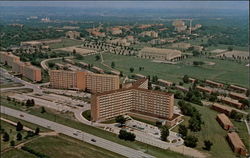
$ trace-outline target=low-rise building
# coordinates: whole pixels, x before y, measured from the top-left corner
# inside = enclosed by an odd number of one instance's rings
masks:
[[[138,79],[146,78],[147,77],[141,74],[134,74],[135,78]]]
[[[139,51],[138,56],[142,58],[156,59],[161,60],[168,60],[170,61],[180,58],[182,53],[180,52],[182,51],[171,49],[154,48],[152,47],[144,47],[143,49]]]
[[[213,109],[219,112],[226,114],[227,116],[231,116],[230,115],[233,109],[230,107],[216,103],[215,103],[210,107]]]
[[[76,39],[80,38],[80,32],[74,31],[69,31],[67,32],[66,33],[66,37],[70,38],[71,39]]]
[[[189,90],[189,89],[182,86],[177,85],[174,87],[177,87],[175,88],[184,92],[188,92]]]
[[[222,127],[223,129],[228,130],[235,128],[234,127],[232,123],[228,117],[223,113],[219,114],[217,114],[217,118],[216,119]]]
[[[142,32],[140,35],[144,37],[147,36],[154,38],[158,38],[158,33],[154,31],[144,31],[146,32]]]
[[[159,79],[157,80],[160,85],[165,86],[172,86],[174,84],[172,82],[161,79]]]
[[[104,73],[104,70],[98,67],[94,66],[93,65],[92,69],[97,72],[100,73]]]
[[[246,88],[245,88],[238,86],[234,85],[230,85],[230,88],[241,92],[246,93],[248,89]]]
[[[188,80],[189,82],[194,83],[196,80],[197,79],[191,78],[189,76]]]
[[[224,103],[235,107],[241,109],[245,106],[237,100],[233,99],[229,97],[224,97],[218,96],[218,99],[222,100],[220,101]]]
[[[239,154],[243,156],[247,156],[247,150],[244,144],[239,136],[236,132],[230,132],[232,133],[228,133],[227,136],[228,143],[229,143],[233,151],[234,152]]]
[[[248,97],[242,94],[238,93],[230,92],[229,95],[230,97],[238,100],[248,100]]]
[[[209,93],[210,95],[213,91],[211,88],[199,86],[196,86],[196,89],[202,92]]]
[[[216,82],[209,80],[205,80],[205,84],[206,83],[212,86],[219,87],[223,87],[224,85],[224,84]]]

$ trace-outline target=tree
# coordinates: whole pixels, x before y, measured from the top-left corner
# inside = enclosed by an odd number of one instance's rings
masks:
[[[214,144],[212,142],[208,140],[204,140],[204,147],[205,145],[204,149],[210,151],[211,150],[211,146]]]
[[[178,131],[180,135],[181,133],[182,138],[186,137],[188,132],[188,130],[186,126],[184,125],[179,125]]]
[[[9,134],[6,132],[4,132],[3,137],[3,141],[5,142],[9,141]]]
[[[229,46],[228,49],[228,51],[233,51],[233,47],[231,46]]]
[[[13,140],[10,142],[10,146],[15,146],[15,141]]]
[[[193,148],[197,146],[198,138],[197,138],[194,136],[190,136],[192,135],[188,136],[187,136],[184,141],[185,146]]]
[[[34,106],[35,104],[35,103],[34,99],[31,99],[30,103],[31,101],[31,106]]]
[[[38,126],[35,130],[35,134],[38,135],[39,135],[40,131],[40,128]]]
[[[121,139],[125,140],[134,141],[136,137],[135,134],[131,133],[132,132],[128,132],[125,130],[121,129],[119,132],[118,138],[119,137]]]
[[[188,75],[184,75],[183,80],[184,83],[189,83],[189,79]]]
[[[121,124],[121,125],[125,124],[126,120],[122,115],[120,115],[116,117],[115,120],[116,122]]]
[[[130,69],[131,74],[132,73],[134,72],[134,68],[132,66]]]
[[[161,139],[162,141],[166,141],[168,136],[169,136],[169,130],[167,126],[163,126],[161,129]]]
[[[55,63],[53,62],[49,62],[48,64],[49,68],[53,68],[55,65]]]
[[[98,55],[95,56],[96,61],[100,60],[100,56]]]
[[[16,137],[16,140],[21,141],[22,140],[22,136],[21,133],[18,133]]]
[[[112,61],[111,66],[113,69],[115,66],[115,62]]]
[[[196,132],[201,130],[201,123],[202,123],[200,119],[201,118],[197,118],[200,116],[196,115],[198,116],[192,116],[190,120],[189,121],[189,127],[191,131]]]
[[[16,126],[16,131],[20,131],[23,130],[23,126],[19,121]]]
[[[45,113],[46,112],[45,107],[41,107],[41,113]]]

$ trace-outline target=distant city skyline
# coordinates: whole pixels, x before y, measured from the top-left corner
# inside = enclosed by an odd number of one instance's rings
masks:
[[[119,8],[123,9],[128,8],[133,8],[158,9],[156,8],[163,9],[179,9],[183,8],[188,9],[228,9],[247,10],[249,9],[249,5],[248,1],[176,1],[142,1],[69,1],[28,1],[24,2],[18,1],[0,1],[0,6],[41,6],[64,7],[95,8]]]

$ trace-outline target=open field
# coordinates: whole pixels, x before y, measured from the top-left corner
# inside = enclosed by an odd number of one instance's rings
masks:
[[[216,115],[219,114],[215,111],[208,108],[208,107],[191,104],[198,109],[201,114],[204,122],[204,125],[202,125],[202,130],[199,132],[192,132],[189,130],[189,134],[194,135],[198,138],[199,141],[197,147],[195,147],[199,150],[204,151],[206,151],[201,148],[204,147],[203,141],[205,140],[209,140],[213,142],[213,145],[210,152],[209,153],[215,158],[219,158],[224,157],[231,158],[235,157],[235,155],[232,151],[227,141],[226,142],[226,137],[227,131],[224,130],[219,124],[216,120]],[[249,136],[245,125],[244,122],[237,122],[233,121],[233,123],[239,130],[239,134],[242,139],[243,137],[243,141],[247,148],[248,147],[247,143],[249,139]],[[181,124],[188,126],[188,121],[190,117],[186,116],[184,116],[184,122]],[[178,126],[172,130],[177,132],[178,130]]]
[[[30,148],[40,153],[42,153],[50,157],[57,158],[64,158],[62,157],[69,158],[80,158],[84,157],[103,158],[122,158],[123,156],[116,154],[111,152],[92,145],[71,138],[63,135],[58,135],[60,136],[47,136],[42,138],[36,139],[37,140],[31,142],[26,145],[25,146]]]
[[[6,149],[10,147],[10,141],[14,140],[16,145],[17,144],[18,144],[23,142],[27,140],[24,139],[24,136],[26,136],[26,134],[25,130],[19,131],[21,132],[16,131],[16,127],[15,126],[8,123],[4,121],[0,120],[1,128],[5,130],[4,131],[8,133],[9,135],[9,139],[10,137],[9,141],[5,142],[2,140],[3,134],[1,133],[0,137],[1,141],[0,139],[1,145],[1,152]],[[19,141],[16,140],[16,136],[18,132],[19,133],[23,136],[23,140]]]
[[[72,53],[74,49],[76,52],[77,53],[81,55],[84,55],[95,52],[96,51],[89,49],[81,48],[74,46],[70,46],[72,47],[67,47],[56,49],[57,50],[65,51],[68,52]]]
[[[2,154],[1,153],[1,158],[37,158],[36,156],[29,153],[25,151],[18,149],[14,149],[14,148],[10,150]]]
[[[49,45],[51,49],[55,49],[64,47],[68,47],[72,46],[79,45],[83,42],[79,40],[74,40],[66,38],[61,40],[63,41],[61,42],[55,43],[49,44]]]
[[[152,76],[156,75],[160,78],[170,81],[178,83],[180,81],[182,81],[182,77],[186,74],[193,77],[201,79],[209,79],[222,82],[239,85],[246,87],[248,86],[248,69],[245,65],[245,63],[240,64],[232,61],[215,59],[210,59],[203,57],[192,57],[184,60],[175,65],[167,64],[151,63],[149,59],[143,59],[132,56],[126,56],[110,54],[103,54],[104,63],[110,66],[112,62],[115,62],[115,69],[121,71],[125,74],[131,75],[129,68],[131,67],[135,68],[133,73],[139,73],[147,76],[148,75]],[[104,66],[98,61],[95,60],[95,54],[90,56],[86,56],[83,61],[87,63],[92,64],[101,68],[108,71],[108,68]],[[213,63],[214,65],[205,64],[201,66],[193,66],[193,61],[202,61],[208,63]],[[145,70],[139,71],[139,67],[144,67]]]
[[[136,141],[134,142],[129,142],[119,139],[116,134],[111,133],[98,128],[83,124],[70,118],[57,113],[52,113],[52,111],[46,110],[47,112],[42,114],[38,108],[29,108],[28,110],[24,110],[20,105],[14,106],[14,105],[10,103],[8,104],[4,104],[2,105],[6,106],[28,112],[29,113],[33,115],[47,119],[70,127],[84,131],[100,137],[129,147],[140,150],[145,151],[147,150],[147,153],[160,158],[164,157],[167,155],[172,158],[178,158],[187,157],[178,153],[167,150],[162,149]]]

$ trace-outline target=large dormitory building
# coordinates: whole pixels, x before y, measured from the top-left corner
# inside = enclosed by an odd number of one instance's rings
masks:
[[[115,75],[102,74],[98,74],[86,71],[75,71],[55,70],[51,70],[49,74],[50,74],[50,84],[51,88],[70,89],[80,90],[84,90],[88,91],[92,93],[95,93],[107,91],[119,89],[119,76]]]
[[[0,52],[1,63],[5,64],[12,67],[12,71],[16,74],[19,74],[33,81],[37,82],[42,80],[41,69],[32,65],[28,62],[21,62],[19,57],[12,54],[13,53],[5,52]]]
[[[161,91],[148,90],[148,79],[140,79],[130,86],[126,86],[126,88],[123,88],[106,92],[93,94],[91,98],[91,115],[93,121],[104,121],[115,117],[120,115],[131,114],[137,114],[142,116],[147,119],[154,120],[160,119],[165,120],[167,125],[171,126],[175,124],[180,120],[180,116],[174,113],[174,96],[172,93],[160,92]]]

